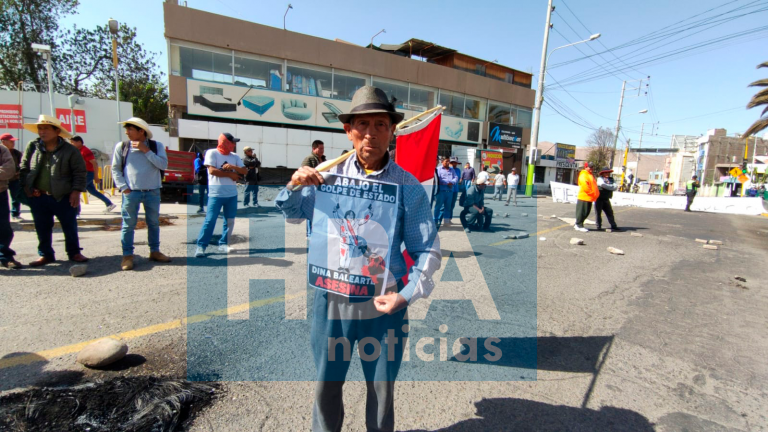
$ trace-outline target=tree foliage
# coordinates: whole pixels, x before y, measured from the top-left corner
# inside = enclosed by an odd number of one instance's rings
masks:
[[[53,52],[53,62],[56,63],[59,49],[59,30],[58,19],[74,13],[79,3],[75,0],[0,0],[0,88],[15,89],[19,82],[25,82],[24,89],[47,90],[47,77],[45,61],[30,48],[33,43],[50,45]]]
[[[27,81],[26,90],[47,91],[46,62],[30,49],[32,42],[51,45],[53,58],[53,86],[55,92],[104,99],[115,99],[115,80],[112,59],[112,37],[107,24],[90,29],[74,26],[70,29],[59,29],[58,19],[76,12],[79,0],[0,0],[0,84],[0,88],[15,89],[19,81]],[[122,23],[119,28],[118,39],[119,78],[121,83],[120,99],[134,104],[134,114],[143,118],[150,123],[167,124],[167,104],[168,96],[163,74],[157,65],[156,57],[160,54],[148,51],[136,39],[136,29]]]
[[[587,156],[587,162],[593,163],[597,168],[598,170],[608,166],[611,160],[611,156],[613,151],[614,133],[607,128],[602,127],[593,132],[586,140],[586,145],[589,150]]]
[[[748,137],[761,131],[768,128],[768,116],[766,115],[768,112],[768,79],[761,79],[750,84],[749,87],[766,87],[758,92],[752,97],[746,108],[750,109],[756,107],[765,106],[761,114],[759,119],[754,122],[747,130],[744,135]],[[768,62],[764,62],[757,66],[757,68],[768,67]]]

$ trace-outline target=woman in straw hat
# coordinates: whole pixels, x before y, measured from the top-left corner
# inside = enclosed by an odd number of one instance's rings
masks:
[[[62,128],[60,121],[53,117],[41,114],[37,122],[24,124],[25,129],[38,134],[39,138],[30,142],[27,146],[22,159],[20,172],[24,191],[29,198],[29,203],[39,243],[38,248],[39,258],[28,265],[32,267],[44,266],[55,261],[55,254],[52,245],[52,234],[55,216],[59,221],[65,237],[65,248],[70,261],[87,262],[87,258],[81,254],[78,235],[76,215],[80,200],[80,194],[86,190],[86,168],[85,163],[79,151],[64,139],[71,138],[71,134]]]

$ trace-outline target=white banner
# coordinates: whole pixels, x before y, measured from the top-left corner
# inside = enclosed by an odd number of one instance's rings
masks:
[[[745,198],[735,197],[696,197],[691,207],[691,211],[748,215],[758,215],[768,212],[764,207],[763,199],[758,197]],[[647,194],[639,194],[614,192],[611,202],[613,206],[632,206],[648,208],[654,208],[685,209],[687,198],[683,196],[678,196]],[[550,182],[551,189],[554,202],[577,203],[578,186],[555,182]]]

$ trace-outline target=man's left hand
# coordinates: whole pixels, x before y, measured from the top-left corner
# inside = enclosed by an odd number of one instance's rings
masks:
[[[69,200],[71,206],[77,208],[80,204],[80,196],[81,192],[77,191],[72,191],[70,195]]]
[[[374,305],[377,311],[391,315],[403,308],[407,306],[407,302],[404,297],[397,293],[391,293],[380,296],[374,298]]]

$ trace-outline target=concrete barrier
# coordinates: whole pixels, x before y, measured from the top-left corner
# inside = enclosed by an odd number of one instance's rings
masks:
[[[692,211],[732,214],[751,215],[758,215],[768,212],[763,199],[758,197],[696,197],[691,207]],[[611,202],[613,206],[632,206],[648,208],[663,208],[684,210],[688,199],[684,196],[678,196],[614,192]],[[578,186],[554,182],[550,182],[553,202],[576,203],[578,191]]]

